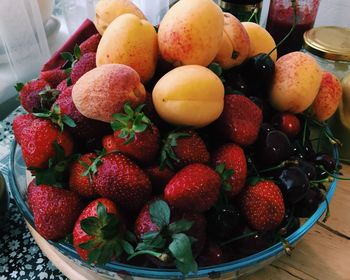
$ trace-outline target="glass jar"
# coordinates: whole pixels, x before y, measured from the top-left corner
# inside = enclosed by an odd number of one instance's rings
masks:
[[[350,28],[331,26],[324,26],[311,29],[304,34],[304,42],[302,51],[313,56],[324,70],[331,72],[339,78],[340,80],[350,73]]]
[[[266,29],[274,39],[276,43],[280,42],[289,34],[288,38],[279,46],[277,50],[278,56],[281,56],[287,53],[300,50],[303,43],[303,36],[304,32],[312,28],[314,24],[318,9],[320,0],[272,0],[270,4],[267,21]],[[295,21],[295,26],[293,31],[290,35],[289,33]]]
[[[5,180],[0,170],[0,230],[1,228],[1,224],[2,226],[5,220],[6,220],[9,202],[9,197],[7,189]]]
[[[260,19],[261,12],[263,0],[218,0],[217,2],[224,12],[227,12],[232,14],[236,17],[241,21],[250,21],[254,22],[259,23]]]

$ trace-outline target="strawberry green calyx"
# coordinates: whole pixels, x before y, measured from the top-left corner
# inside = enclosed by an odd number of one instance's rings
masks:
[[[192,243],[196,241],[193,237],[188,236],[185,232],[191,229],[193,222],[185,219],[181,219],[174,222],[170,223],[170,209],[167,203],[162,200],[157,200],[150,204],[149,209],[150,217],[153,223],[159,227],[158,231],[147,232],[141,236],[141,240],[138,244],[135,250],[135,253],[130,256],[129,259],[142,254],[148,254],[158,259],[163,262],[174,263],[179,270],[185,275],[191,272],[195,273],[198,269],[198,266],[192,254]]]
[[[81,52],[80,47],[76,44],[74,48],[74,49],[73,53],[67,52],[63,52],[61,53],[61,57],[66,60],[66,62],[63,67],[64,69],[65,74],[70,74],[75,63],[79,60],[81,56]]]
[[[19,92],[23,89],[24,85],[24,83],[15,83],[17,84],[13,87],[15,88],[17,92]]]
[[[59,187],[63,187],[66,180],[69,165],[72,161],[76,160],[79,156],[78,154],[74,154],[69,157],[65,157],[65,153],[63,147],[56,142],[58,141],[54,141],[53,144],[55,152],[55,156],[49,159],[47,168],[33,168],[29,167],[28,169],[35,172],[35,176],[36,184],[39,185],[43,184],[53,186]]]
[[[53,106],[53,107],[50,111],[46,110],[44,112],[38,113],[34,113],[35,116],[41,118],[45,118],[50,119],[52,123],[56,124],[60,129],[62,132],[64,129],[64,125],[66,125],[70,127],[76,127],[76,124],[73,119],[72,119],[68,116],[64,114],[62,114],[60,108],[58,104],[57,104]]]
[[[228,181],[229,178],[234,174],[234,170],[232,169],[226,169],[224,163],[220,163],[216,168],[215,171],[220,175],[222,183],[222,189],[225,191],[230,192],[232,191],[232,187]]]
[[[89,165],[86,163],[82,161],[79,161],[79,162],[85,169],[85,170],[82,174],[82,176],[89,176],[90,181],[92,177],[97,171],[97,167],[101,165],[102,163],[102,159],[107,153],[105,149],[102,149],[102,151],[95,151],[98,156],[95,158],[91,158],[92,163]]]
[[[177,139],[182,138],[190,137],[190,134],[182,132],[176,132],[176,130],[172,131],[167,137],[164,142],[164,144],[161,150],[160,161],[160,169],[163,170],[165,166],[167,166],[171,169],[173,170],[175,169],[172,163],[172,160],[179,163],[179,159],[176,155],[173,149],[173,148],[177,146]]]
[[[40,97],[40,102],[41,108],[46,108],[46,104],[53,104],[56,100],[58,97],[60,93],[60,91],[52,88],[50,86],[46,86],[45,89],[38,93]]]
[[[147,130],[148,128],[152,130],[152,123],[148,117],[141,111],[146,104],[139,105],[134,111],[131,107],[130,103],[128,102],[124,104],[124,113],[118,113],[113,115],[114,122],[112,120],[111,126],[114,131],[119,131],[118,137],[125,139],[125,145],[131,142],[135,139],[136,133],[141,133]]]
[[[89,251],[88,256],[88,262],[97,264],[98,266],[106,263],[114,258],[119,258],[122,253],[124,252],[130,255],[134,253],[133,246],[129,243],[135,240],[134,236],[130,233],[125,233],[123,224],[117,216],[112,214],[107,213],[107,208],[100,201],[97,206],[97,217],[89,217],[80,221],[80,225],[82,230],[92,238],[88,241],[79,245],[80,248]]]

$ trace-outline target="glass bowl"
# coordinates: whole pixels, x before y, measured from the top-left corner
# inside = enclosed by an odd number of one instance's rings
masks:
[[[129,265],[116,262],[110,262],[102,266],[98,266],[90,265],[80,259],[73,246],[67,243],[47,241],[74,262],[99,274],[109,279],[118,279],[130,276],[134,279],[184,279],[183,275],[178,271],[174,269],[156,269]],[[284,254],[284,245],[280,242],[268,248],[253,255],[237,260],[230,262],[208,267],[201,267],[196,274],[190,274],[185,278],[196,279],[235,279],[241,276],[249,274],[261,268],[270,263]],[[17,205],[27,222],[35,229],[33,217],[26,200],[27,194],[27,190],[26,167],[23,161],[20,146],[14,141],[11,147],[11,152],[9,164],[9,173],[10,189]],[[318,210],[296,231],[286,238],[289,243],[293,245],[306,233],[307,233],[323,214],[328,206],[325,200],[319,206]],[[328,192],[326,197],[328,202],[330,202],[336,189],[336,179],[329,187]],[[335,149],[334,156],[338,159],[338,153]]]

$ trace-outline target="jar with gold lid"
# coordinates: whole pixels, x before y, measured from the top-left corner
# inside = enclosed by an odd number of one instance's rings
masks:
[[[340,80],[350,73],[350,28],[331,26],[322,26],[320,27],[312,28],[304,33],[304,42],[302,51],[312,55],[323,69],[332,73],[337,76]]]

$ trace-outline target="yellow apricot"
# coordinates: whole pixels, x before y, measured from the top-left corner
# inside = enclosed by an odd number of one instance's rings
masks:
[[[197,65],[189,65],[176,68],[167,73],[158,81],[153,90],[152,96],[154,105],[157,112],[163,120],[172,124],[177,125],[199,127],[205,126],[217,119],[222,112],[224,104],[224,87],[220,79],[212,71],[205,67]]]

